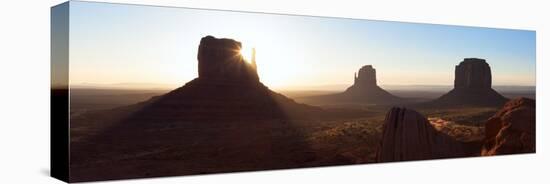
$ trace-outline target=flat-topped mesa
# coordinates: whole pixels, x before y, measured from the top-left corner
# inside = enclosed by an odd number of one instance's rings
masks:
[[[433,101],[427,104],[434,106],[484,106],[497,107],[502,105],[508,100],[492,88],[492,76],[490,66],[484,59],[472,58],[465,58],[459,65],[455,66],[455,76],[454,87],[452,90]]]
[[[259,82],[257,71],[254,58],[253,57],[251,63],[247,62],[240,53],[242,47],[241,43],[232,39],[222,38],[219,39],[212,36],[206,36],[201,39],[198,51],[198,67],[199,79],[213,80],[238,83],[248,81]]]
[[[492,79],[490,66],[488,64],[484,59],[474,58],[465,58],[460,64],[455,67],[455,76],[454,87],[460,89],[487,89],[491,88]]]
[[[361,67],[358,73],[358,76],[356,73],[354,81],[354,86],[363,86],[368,87],[373,86],[377,86],[376,77],[376,70],[371,66],[373,65],[366,65],[362,67]]]

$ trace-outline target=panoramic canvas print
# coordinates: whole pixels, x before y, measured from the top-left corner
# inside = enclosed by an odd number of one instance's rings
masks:
[[[358,164],[368,164],[420,160],[488,156],[527,153],[535,153],[535,97],[535,31],[381,21],[181,8],[71,1],[52,8],[52,175],[69,182],[188,175]]]

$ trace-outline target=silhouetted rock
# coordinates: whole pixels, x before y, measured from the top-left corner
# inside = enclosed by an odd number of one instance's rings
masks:
[[[464,148],[460,142],[454,140],[448,136],[437,131],[429,122],[426,118],[419,113],[413,110],[404,108],[397,108],[395,107],[389,110],[384,121],[382,138],[377,157],[378,162],[404,161],[443,158],[465,156]]]
[[[492,80],[490,67],[484,59],[472,58],[467,58],[455,67],[455,75],[454,88],[450,91],[439,98],[430,103],[431,105],[446,106],[499,106],[505,103],[507,99],[493,89],[491,87]]]
[[[251,81],[256,82],[259,80],[255,63],[255,58],[252,58],[252,62],[248,63],[240,53],[240,51],[242,46],[240,42],[231,39],[221,38],[223,39],[218,39],[212,36],[207,36],[202,38],[200,44],[197,58],[198,60],[198,68],[199,78],[213,80],[224,80],[228,82],[245,81]]]
[[[313,113],[321,112],[320,108],[299,104],[288,98],[269,89],[259,81],[254,56],[251,62],[246,62],[240,52],[241,42],[226,38],[218,39],[211,36],[202,37],[199,47],[198,56],[199,77],[189,82],[183,86],[155,99],[139,113],[136,114],[135,119],[141,121],[145,119],[158,119],[158,121],[165,121],[169,119],[186,120],[211,120],[215,119],[229,121],[229,120],[252,119],[287,118],[291,116],[307,116]]]
[[[201,39],[198,51],[199,77],[166,94],[151,100],[145,107],[131,118],[135,121],[202,120],[222,120],[227,121],[247,119],[283,119],[291,117],[309,117],[313,114],[323,112],[320,108],[297,103],[293,100],[270,90],[259,81],[256,65],[254,49],[251,62],[246,61],[240,53],[241,43],[232,39],[223,38],[219,39],[212,36],[206,36]]]
[[[323,116],[325,111],[320,108],[297,103],[290,99],[267,88],[258,79],[254,60],[250,63],[244,61],[238,51],[241,46],[239,42],[229,39],[217,39],[211,36],[202,38],[199,48],[199,77],[168,93],[151,99],[145,102],[122,108],[124,110],[131,109],[128,116],[123,118],[88,140],[71,143],[71,181],[85,181],[101,179],[112,179],[227,172],[289,168],[308,166],[316,156],[309,148],[299,128],[293,121],[310,120]]]
[[[370,65],[365,65],[355,74],[354,79],[354,84],[345,91],[341,93],[328,95],[317,96],[306,98],[305,97],[304,101],[314,103],[339,103],[351,103],[374,104],[392,104],[399,103],[403,101],[403,99],[393,95],[381,88],[377,85],[376,74],[376,70]]]
[[[481,155],[496,155],[522,153],[534,153],[536,150],[535,138],[536,140],[536,105],[535,100],[524,98],[517,98],[506,103],[503,108],[487,121],[485,125],[485,139]]]

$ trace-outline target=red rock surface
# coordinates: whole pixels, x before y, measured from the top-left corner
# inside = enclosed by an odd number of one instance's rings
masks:
[[[487,121],[485,127],[486,132],[485,139],[481,154],[484,155],[497,155],[521,153],[534,153],[536,150],[535,137],[536,139],[536,109],[535,100],[524,98],[517,98],[506,103],[503,108]]]
[[[443,158],[463,156],[464,154],[462,145],[458,142],[443,134],[435,130],[434,128],[424,116],[414,110],[403,108],[398,108],[394,107],[387,113],[383,130],[381,142],[377,157],[378,162],[404,161]]]

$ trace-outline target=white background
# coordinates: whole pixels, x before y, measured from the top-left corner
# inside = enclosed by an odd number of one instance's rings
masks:
[[[339,17],[474,26],[537,30],[537,153],[529,155],[440,160],[367,165],[269,171],[211,175],[113,181],[108,183],[372,183],[488,183],[548,183],[550,168],[548,143],[550,130],[548,125],[549,93],[548,81],[550,32],[550,7],[543,1],[526,0],[520,1],[493,0],[489,1],[464,0],[458,1],[424,0],[410,0],[362,1],[334,0],[325,2],[289,0],[254,1],[236,0],[225,1],[199,0],[190,1],[166,0],[153,1],[141,0],[104,0],[104,2],[120,2],[217,9]],[[6,0],[0,2],[0,171],[0,183],[63,183],[49,176],[49,77],[50,7],[64,1],[58,0],[44,0],[30,1]]]

